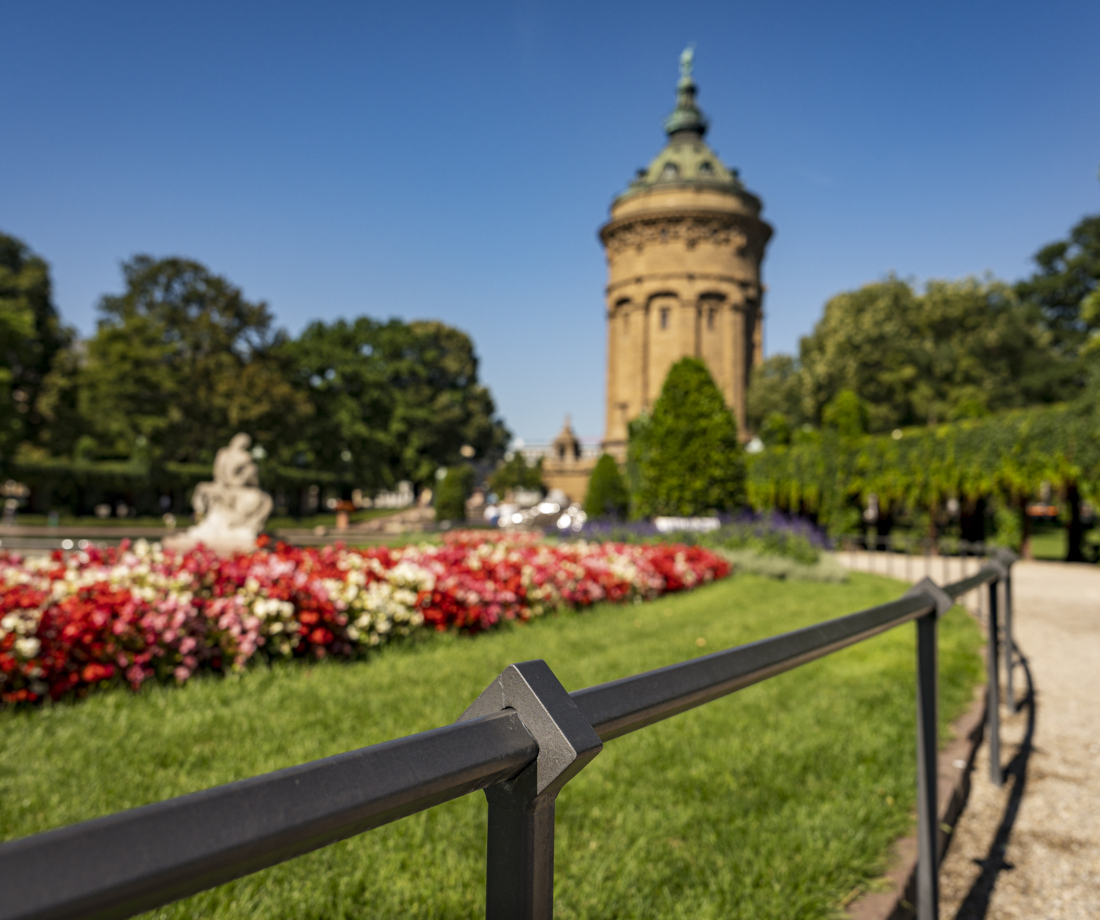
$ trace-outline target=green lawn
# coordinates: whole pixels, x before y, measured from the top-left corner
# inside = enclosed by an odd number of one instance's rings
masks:
[[[914,627],[908,626],[613,742],[560,795],[557,814],[556,905],[557,917],[826,918],[880,873],[891,842],[910,828],[914,803]],[[186,687],[103,693],[80,704],[0,714],[0,838],[7,839],[452,722],[508,662],[543,657],[569,690],[721,649],[893,599],[903,587],[883,578],[857,574],[846,584],[786,583],[745,575],[686,594],[641,605],[565,613],[477,638],[442,636],[385,650],[367,663],[257,667],[238,679],[202,679]],[[485,801],[479,793],[154,912],[157,917],[296,918],[483,916]],[[945,724],[966,705],[981,674],[979,629],[957,609],[943,620],[941,632],[941,709]]]
[[[1038,560],[1059,561],[1064,561],[1067,553],[1067,534],[1065,526],[1059,523],[1041,522],[1034,525],[1031,537],[1031,548],[1033,557]],[[1085,535],[1085,544],[1084,549],[1087,557],[1097,542],[1100,542],[1100,531],[1091,528]]]
[[[1061,561],[1065,559],[1066,553],[1066,532],[1064,527],[1056,523],[1044,523],[1034,523],[1031,538],[1031,547],[1034,558],[1041,560]]]

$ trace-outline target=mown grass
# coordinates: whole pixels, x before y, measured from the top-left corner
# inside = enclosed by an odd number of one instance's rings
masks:
[[[914,797],[914,628],[910,625],[611,743],[560,795],[557,812],[556,909],[557,917],[823,918],[882,871],[890,843],[910,828]],[[367,662],[256,667],[237,679],[201,679],[184,688],[106,693],[74,705],[0,714],[0,838],[8,839],[452,722],[507,663],[544,657],[570,690],[739,644],[892,599],[902,592],[897,582],[856,573],[847,584],[785,583],[744,575],[700,590],[640,605],[564,613],[474,639],[445,635],[385,651]],[[150,917],[296,918],[405,917],[483,917],[485,802],[478,793],[156,911]],[[981,673],[978,627],[958,609],[941,621],[941,715],[944,725],[965,706]]]
[[[1065,528],[1056,522],[1034,522],[1031,537],[1031,549],[1034,558],[1040,560],[1063,561],[1066,555],[1066,533]]]

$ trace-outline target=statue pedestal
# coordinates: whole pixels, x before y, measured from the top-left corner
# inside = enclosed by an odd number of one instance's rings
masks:
[[[219,555],[232,555],[238,553],[247,553],[255,550],[257,533],[248,526],[234,526],[226,512],[221,508],[215,507],[199,524],[190,528],[183,533],[165,538],[162,544],[168,549],[182,553],[202,544]]]

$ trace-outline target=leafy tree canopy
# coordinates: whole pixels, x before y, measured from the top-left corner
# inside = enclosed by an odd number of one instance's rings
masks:
[[[315,411],[299,436],[300,451],[308,452],[309,464],[331,469],[352,468],[365,485],[389,485],[404,478],[422,485],[430,481],[439,467],[462,463],[462,448],[472,449],[479,461],[494,461],[500,457],[510,435],[496,414],[491,394],[478,380],[478,360],[467,334],[438,322],[380,322],[362,316],[354,321],[314,322],[283,349],[292,364],[294,382],[309,398]]]
[[[248,302],[238,288],[198,263],[180,258],[155,259],[141,254],[123,265],[124,293],[102,297],[96,334],[86,344],[86,353],[74,375],[79,410],[97,455],[127,457],[137,450],[159,460],[206,461],[238,431],[245,430],[269,450],[285,443],[284,435],[309,415],[310,405],[293,386],[277,350],[285,337],[273,330],[273,319],[265,303]]]
[[[0,453],[7,457],[20,442],[38,436],[43,420],[38,404],[43,382],[58,351],[71,341],[71,331],[62,325],[52,299],[52,289],[47,262],[32,253],[20,239],[0,233]]]
[[[236,431],[247,431],[278,466],[322,470],[367,488],[391,486],[403,479],[428,484],[439,467],[460,464],[472,455],[481,463],[495,463],[509,438],[488,391],[478,380],[478,362],[468,335],[438,322],[379,322],[369,318],[312,324],[294,341],[276,328],[266,304],[248,301],[237,286],[192,260],[138,256],[123,265],[124,291],[101,299],[96,334],[52,354],[52,366],[36,403],[45,422],[37,444],[43,460],[65,456],[83,460],[134,458],[163,466],[164,462],[207,463]],[[29,329],[31,320],[16,311],[7,311]]]
[[[660,515],[687,516],[734,509],[744,501],[744,459],[738,440],[736,423],[704,363],[697,358],[683,358],[670,369],[648,423],[632,427],[630,446],[632,475],[632,514],[637,517]]]
[[[792,428],[787,416],[780,412],[771,412],[763,421],[758,428],[758,435],[764,444],[771,445],[785,445],[790,443],[792,438]]]
[[[1082,319],[1088,324],[1090,330],[1089,337],[1082,348],[1081,355],[1086,358],[1097,355],[1100,351],[1100,285],[1082,301],[1081,306]]]
[[[823,409],[822,418],[824,426],[835,431],[843,438],[855,438],[867,432],[868,413],[866,405],[855,392],[849,389],[841,390]]]
[[[1096,299],[1100,284],[1100,214],[1083,218],[1071,231],[1067,239],[1048,244],[1037,252],[1034,259],[1038,269],[1032,276],[1017,285],[1017,292],[1022,299],[1038,307],[1058,349],[1072,357],[1100,328],[1100,311]]]
[[[843,390],[850,390],[867,405],[868,431],[884,431],[911,424],[933,424],[957,418],[982,416],[996,410],[1058,400],[1073,378],[1073,366],[1052,350],[1050,333],[1045,330],[1034,307],[1021,302],[1009,286],[993,281],[930,282],[920,295],[907,282],[893,277],[831,298],[813,332],[801,341],[799,369],[803,411],[810,420],[821,421],[824,407]]]
[[[791,355],[778,354],[767,357],[762,364],[753,370],[747,396],[747,420],[750,428],[763,436],[762,428],[769,417],[778,416],[785,419],[785,426],[788,430],[806,421],[803,415],[802,380],[798,362]]]
[[[508,492],[519,489],[546,491],[542,480],[542,458],[538,459],[535,463],[529,465],[521,452],[517,451],[499,466],[489,479],[490,488],[502,500]]]

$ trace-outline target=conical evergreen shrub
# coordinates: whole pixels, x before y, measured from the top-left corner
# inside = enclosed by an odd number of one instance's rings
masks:
[[[625,482],[613,457],[604,453],[599,459],[590,478],[584,503],[584,509],[589,518],[624,517],[627,511],[629,498]]]
[[[738,439],[736,422],[704,363],[696,358],[683,358],[670,369],[651,415],[645,423],[632,425],[630,447],[632,517],[646,518],[658,515],[689,516],[732,510],[745,503],[745,471],[743,453]]]

